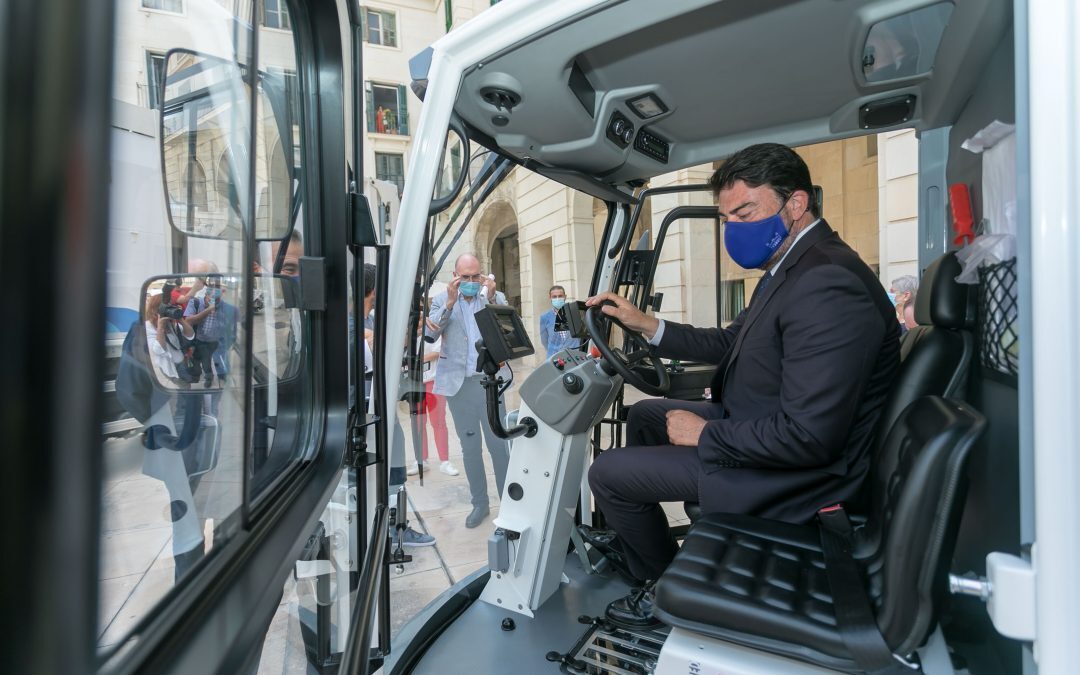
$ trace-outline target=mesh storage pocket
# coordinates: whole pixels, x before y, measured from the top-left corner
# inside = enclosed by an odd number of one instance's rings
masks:
[[[1019,357],[1019,316],[1018,312],[1016,258],[1004,262],[979,268],[978,331],[980,361],[984,367],[1002,373],[1014,376],[1018,373]]]

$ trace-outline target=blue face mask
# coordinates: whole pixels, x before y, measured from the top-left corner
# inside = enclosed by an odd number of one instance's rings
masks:
[[[561,310],[565,304],[565,298],[556,298],[551,300],[552,307],[556,310]]]
[[[481,282],[464,282],[460,284],[459,289],[464,296],[469,297],[476,296],[479,291],[481,286]]]
[[[890,305],[895,307],[898,303],[896,294],[887,291],[887,295]]]
[[[732,259],[740,266],[746,269],[757,269],[769,259],[780,247],[789,233],[779,213],[763,220],[751,222],[738,222],[728,221],[725,226],[724,237],[725,247]]]

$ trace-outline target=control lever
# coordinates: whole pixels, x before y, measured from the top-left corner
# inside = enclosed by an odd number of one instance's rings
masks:
[[[499,397],[506,382],[499,374],[500,365],[494,360],[481,339],[474,343],[478,353],[477,370],[486,373],[481,383],[485,390],[488,421],[493,432],[499,439],[512,439],[523,435],[529,439],[538,433],[538,425],[534,419],[527,416],[519,420],[517,424],[508,429],[504,427],[499,410]]]

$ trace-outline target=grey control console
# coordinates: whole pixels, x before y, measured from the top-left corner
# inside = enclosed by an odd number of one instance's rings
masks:
[[[554,429],[566,436],[586,432],[599,420],[612,401],[621,383],[621,377],[604,372],[597,361],[580,351],[569,349],[560,352],[538,367],[520,387],[520,396],[535,416]]]

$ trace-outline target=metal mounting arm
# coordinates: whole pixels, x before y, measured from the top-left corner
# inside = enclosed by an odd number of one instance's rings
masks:
[[[523,435],[529,439],[538,433],[538,425],[532,417],[525,417],[512,427],[508,429],[504,427],[500,414],[499,397],[506,382],[499,374],[500,364],[495,361],[486,347],[483,340],[478,340],[475,345],[478,352],[477,370],[484,372],[485,376],[481,383],[485,390],[487,412],[489,424],[494,434],[501,439],[512,439]]]

